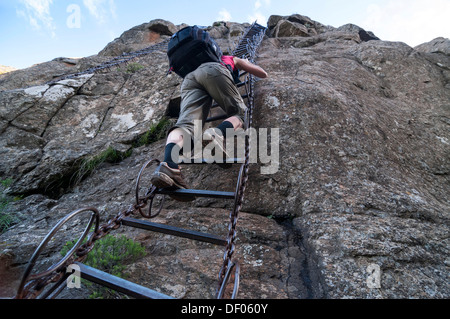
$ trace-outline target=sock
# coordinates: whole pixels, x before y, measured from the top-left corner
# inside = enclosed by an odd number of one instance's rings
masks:
[[[176,143],[170,143],[166,145],[165,150],[165,155],[164,160],[170,168],[178,169],[178,165],[173,161],[172,156],[172,151],[174,147],[179,148]]]
[[[225,121],[223,122],[216,128],[219,129],[224,137],[226,137],[226,130],[229,128],[234,129],[234,127],[232,123],[228,121]]]

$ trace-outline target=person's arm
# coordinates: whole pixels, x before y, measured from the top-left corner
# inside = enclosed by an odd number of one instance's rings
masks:
[[[236,67],[241,70],[245,71],[260,78],[266,78],[268,75],[266,71],[260,67],[252,63],[245,59],[245,60],[240,58],[234,57],[234,62]]]

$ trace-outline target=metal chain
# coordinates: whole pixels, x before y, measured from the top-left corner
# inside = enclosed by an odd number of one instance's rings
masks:
[[[248,179],[250,152],[250,134],[245,134],[245,161],[240,170],[237,185],[234,207],[230,214],[230,220],[228,232],[227,243],[223,259],[223,264],[219,272],[219,280],[218,289],[216,295],[219,299],[223,295],[227,278],[230,268],[237,264],[232,259],[235,249],[235,242],[237,235],[236,227],[238,220],[240,210],[244,200],[244,195]],[[248,58],[250,62],[255,63],[256,52],[266,32],[266,28],[253,24],[239,46],[235,51],[242,52],[242,47],[245,47],[245,53],[243,57]],[[254,107],[254,93],[255,77],[250,74],[247,78],[247,83],[246,87],[248,98],[247,112],[245,117],[246,129],[250,129],[252,125],[252,119]],[[249,34],[256,29],[257,34]],[[235,290],[237,290],[236,283],[235,284]],[[237,272],[240,270],[238,266]]]
[[[96,73],[97,72],[106,70],[109,71],[112,67],[116,67],[122,64],[125,64],[138,57],[144,56],[159,50],[164,50],[164,53],[167,49],[167,46],[170,39],[166,39],[158,43],[143,49],[129,53],[125,53],[112,59],[108,61],[80,72],[75,73],[63,76],[53,80],[46,83],[48,85],[52,85],[58,82],[63,80],[70,79],[83,75]]]

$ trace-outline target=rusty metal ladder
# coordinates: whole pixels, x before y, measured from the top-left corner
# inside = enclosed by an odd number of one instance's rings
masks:
[[[225,289],[234,271],[234,286],[231,296],[232,300],[237,296],[239,285],[240,265],[232,259],[235,250],[236,226],[238,216],[243,200],[246,183],[248,179],[250,136],[245,135],[245,159],[232,159],[228,162],[241,164],[235,192],[189,189],[177,190],[157,189],[152,185],[143,197],[139,194],[141,176],[148,166],[159,161],[152,159],[143,165],[136,182],[136,203],[120,213],[105,224],[99,226],[99,211],[95,208],[85,208],[74,211],[59,221],[43,240],[30,259],[17,292],[16,299],[53,299],[66,287],[65,283],[72,273],[70,270],[75,266],[81,277],[87,280],[136,298],[163,299],[172,299],[172,297],[93,268],[82,263],[94,246],[95,242],[121,226],[127,226],[213,244],[225,248],[222,266],[219,273],[219,282],[215,297],[221,300],[224,296]],[[234,207],[230,214],[230,220],[227,238],[222,238],[217,235],[190,230],[129,217],[138,212],[145,218],[154,218],[161,212],[164,202],[164,197],[156,213],[152,213],[153,201],[156,195],[174,195],[180,196],[193,195],[197,197],[205,197],[234,200]],[[58,262],[42,273],[31,275],[32,271],[40,254],[58,231],[70,220],[85,212],[91,212],[90,219],[83,233],[71,250]],[[248,59],[253,63],[256,56],[256,51],[266,32],[266,28],[255,22],[247,29],[232,55]],[[252,127],[252,119],[255,77],[248,74],[241,74],[246,79],[237,85],[245,88],[246,93],[241,96],[247,100],[247,111],[245,118],[247,128]],[[225,119],[226,115],[207,118],[207,122]],[[153,52],[151,47],[135,55],[139,56],[142,52]],[[48,284],[54,284],[51,288],[44,291]],[[148,214],[142,210],[148,206]],[[88,236],[92,226],[95,230]],[[99,66],[98,70],[103,70],[105,66]],[[199,164],[208,162],[204,158]],[[193,161],[184,164],[197,164]],[[87,237],[87,242],[83,242]]]

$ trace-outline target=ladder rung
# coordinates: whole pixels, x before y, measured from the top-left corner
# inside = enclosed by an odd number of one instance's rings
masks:
[[[149,222],[149,221],[133,219],[134,218],[125,218],[121,220],[123,225],[156,232],[167,234],[179,237],[186,238],[199,241],[211,243],[217,245],[225,246],[227,243],[227,241],[215,235],[184,229],[168,225],[161,224]]]
[[[215,191],[207,190],[185,189],[169,190],[171,189],[159,189],[155,191],[157,194],[170,195],[193,195],[196,197],[206,197],[213,198],[230,199],[234,199],[236,193],[232,192]]]
[[[175,299],[171,297],[150,289],[120,278],[99,270],[88,266],[78,262],[74,263],[80,267],[80,273],[81,277],[92,282],[99,284],[123,293],[132,297],[142,299],[146,298],[151,299]]]
[[[223,161],[213,161],[212,159],[198,158],[181,158],[179,162],[177,164],[228,164],[241,164],[245,163],[245,159],[241,158],[227,158]]]

